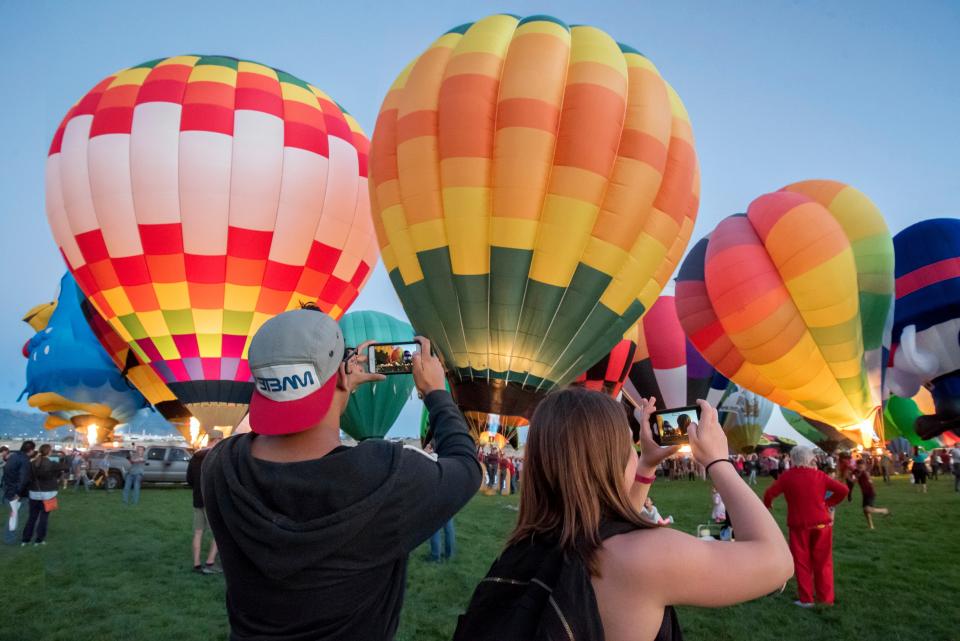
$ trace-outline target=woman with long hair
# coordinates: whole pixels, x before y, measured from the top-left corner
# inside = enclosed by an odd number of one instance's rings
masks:
[[[603,394],[575,388],[552,393],[539,404],[531,420],[526,446],[518,522],[502,554],[478,587],[467,612],[461,619],[454,639],[471,641],[548,639],[624,641],[680,639],[681,633],[672,605],[719,607],[747,601],[781,588],[793,572],[790,551],[777,525],[754,492],[744,482],[729,459],[726,438],[713,407],[700,400],[701,420],[689,426],[691,452],[722,496],[737,531],[737,542],[723,543],[702,540],[670,528],[658,527],[640,515],[658,464],[679,449],[655,444],[648,421],[656,402],[649,398],[641,404],[641,456],[636,455],[623,405]]]

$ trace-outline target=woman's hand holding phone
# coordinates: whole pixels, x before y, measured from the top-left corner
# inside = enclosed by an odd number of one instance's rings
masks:
[[[639,443],[641,450],[641,455],[638,462],[638,471],[645,476],[650,476],[649,472],[653,470],[665,459],[676,453],[680,449],[679,445],[664,447],[657,444],[653,436],[650,417],[656,410],[656,400],[653,396],[646,399],[641,398],[637,410],[640,416],[635,416],[641,425]]]
[[[689,441],[693,457],[700,464],[704,466],[718,459],[726,459],[728,455],[728,445],[726,435],[719,423],[717,411],[706,400],[697,400],[700,410],[699,422],[691,425],[688,431]]]
[[[415,385],[421,398],[424,398],[433,391],[445,389],[446,378],[443,366],[440,360],[432,351],[429,339],[418,336],[414,339],[422,346],[419,352],[412,356],[413,365],[412,372],[414,379]]]

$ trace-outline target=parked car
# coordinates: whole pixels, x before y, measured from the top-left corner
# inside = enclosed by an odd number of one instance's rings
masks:
[[[146,448],[144,455],[145,460],[143,481],[154,483],[186,483],[187,466],[193,454],[192,449],[176,446],[152,446]],[[119,449],[115,450],[94,450],[88,454],[88,475],[95,480],[102,470],[105,475],[103,486],[108,489],[122,488],[130,467],[128,457],[132,450],[128,449]]]
[[[144,482],[183,483],[187,482],[187,470],[188,464],[193,455],[193,451],[185,447],[173,446],[153,446],[147,448],[145,454],[145,463]]]

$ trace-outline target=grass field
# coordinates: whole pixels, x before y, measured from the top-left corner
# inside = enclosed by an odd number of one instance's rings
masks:
[[[52,515],[47,547],[0,547],[1,641],[203,641],[227,638],[223,578],[190,573],[191,494],[185,489],[145,488],[140,506],[123,507],[118,492],[62,493],[60,510]],[[929,495],[917,495],[904,476],[887,485],[878,482],[878,505],[891,507],[894,516],[877,519],[877,530],[867,531],[859,506],[859,495],[838,510],[835,544],[838,605],[831,609],[802,610],[793,606],[793,581],[784,593],[723,610],[681,608],[679,617],[687,639],[770,641],[781,639],[883,641],[960,641],[960,563],[957,556],[960,527],[960,495],[952,492],[952,479],[931,480]],[[456,519],[459,556],[444,566],[424,563],[425,546],[411,557],[408,587],[398,641],[446,641],[477,582],[488,568],[517,515],[508,506],[517,504],[517,497],[476,497]],[[705,482],[657,482],[652,492],[662,513],[675,515],[677,528],[690,532],[709,515],[709,491]],[[781,501],[775,513],[782,524],[786,512]],[[717,576],[716,589],[723,590],[723,576]]]

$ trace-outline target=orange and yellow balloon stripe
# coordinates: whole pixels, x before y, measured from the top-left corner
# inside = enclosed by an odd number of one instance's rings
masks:
[[[654,299],[659,287],[650,285],[667,255],[686,242],[696,208],[697,172],[688,120],[678,100],[648,60],[593,27],[569,27],[555,18],[497,15],[451,30],[401,73],[383,103],[371,149],[371,201],[385,263],[414,326],[437,337],[438,345],[459,378],[498,379],[546,388],[576,375],[576,362],[584,360],[582,370],[603,355]],[[607,330],[616,335],[605,344],[596,337]]]
[[[692,250],[681,270],[677,285],[678,311],[687,334],[705,357],[730,379],[791,410],[837,428],[857,432],[856,439],[868,445],[874,432],[879,404],[878,378],[864,347],[865,322],[872,337],[883,334],[875,328],[885,324],[884,269],[889,277],[893,264],[885,257],[884,220],[864,195],[850,195],[850,187],[822,182],[791,185],[787,190],[762,196],[752,203],[746,215],[730,216]]]

